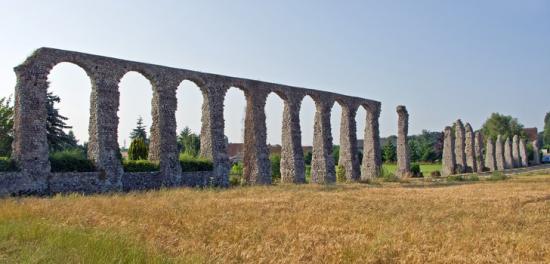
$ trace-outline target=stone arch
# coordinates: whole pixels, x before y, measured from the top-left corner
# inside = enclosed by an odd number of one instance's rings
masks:
[[[225,133],[228,138],[231,148],[231,143],[238,143],[242,144],[244,141],[244,134],[246,106],[247,101],[246,94],[246,90],[241,87],[237,86],[230,86],[227,91],[224,97],[224,113]],[[229,149],[230,153],[229,154],[231,159],[232,150]],[[242,152],[242,146],[239,146],[240,150]]]
[[[335,101],[334,97],[329,93],[319,92],[315,91],[306,93],[311,96],[315,102],[315,113],[312,157],[311,172],[311,181],[315,183],[328,184],[334,183],[336,179],[334,161],[332,154],[333,150],[333,139],[331,129],[331,110]]]
[[[186,127],[190,129],[192,133],[200,136],[202,125],[202,112],[203,102],[208,95],[206,90],[202,88],[195,82],[189,79],[183,79],[176,88],[176,100],[177,104],[176,111],[176,135],[179,137],[180,132]],[[195,154],[199,155],[200,151]]]
[[[332,140],[330,114],[335,100],[354,101],[358,100],[369,106],[375,106],[379,115],[380,102],[321,91],[232,77],[173,68],[94,55],[48,48],[41,48],[35,52],[22,64],[15,68],[17,79],[15,102],[14,148],[13,157],[19,164],[22,174],[32,182],[31,189],[40,191],[48,189],[49,173],[50,169],[47,152],[47,141],[45,129],[47,77],[51,69],[59,62],[71,62],[83,68],[92,81],[90,127],[89,125],[90,141],[88,152],[98,171],[99,191],[119,190],[123,187],[122,177],[123,173],[119,158],[119,145],[116,139],[118,134],[119,82],[130,71],[140,73],[151,84],[153,92],[152,116],[156,118],[154,123],[156,144],[157,154],[161,164],[160,180],[168,180],[178,184],[185,182],[177,180],[179,163],[175,154],[176,130],[175,112],[177,103],[175,93],[180,79],[194,80],[203,91],[204,103],[203,119],[201,131],[207,131],[205,143],[205,156],[213,157],[214,165],[212,183],[218,186],[228,186],[227,171],[228,166],[224,133],[223,99],[228,88],[232,86],[244,91],[245,101],[240,107],[246,107],[247,135],[251,156],[249,169],[256,178],[249,182],[255,184],[265,184],[270,182],[265,141],[265,100],[270,92],[276,92],[280,95],[286,95],[285,106],[290,105],[296,110],[288,112],[303,112],[301,105],[304,95],[309,95],[314,102],[316,149],[317,175],[313,181],[320,183],[330,183],[334,181],[334,166],[330,165]],[[292,138],[294,143],[301,131],[299,126],[293,126]],[[293,169],[300,167],[295,159]],[[294,116],[294,123],[299,123],[299,117]],[[373,136],[373,141],[379,141],[377,137]],[[165,178],[174,174],[175,178]],[[300,149],[298,144],[291,145]]]
[[[272,184],[271,173],[271,168],[269,160],[269,150],[267,144],[267,133],[265,108],[267,97],[270,92],[268,88],[260,84],[256,81],[251,81],[242,86],[245,90],[246,104],[246,108],[244,124],[243,179],[246,184]]]
[[[284,118],[283,110],[287,102],[285,101],[286,95],[280,91],[271,91],[267,96],[265,105],[266,127],[266,141],[268,145],[268,152],[272,167],[272,181],[278,181],[281,177],[281,162],[283,134]],[[277,160],[279,161],[277,165]]]
[[[304,155],[308,156],[307,152],[312,152],[313,141],[314,127],[315,122],[314,118],[316,109],[316,103],[314,99],[310,95],[306,94],[300,102],[301,107],[300,108],[300,125],[302,132],[302,145],[306,147],[305,150]],[[305,161],[308,163],[310,161]]]
[[[86,70],[77,64],[70,62],[59,62],[50,70],[47,76],[48,80],[48,91],[60,98],[59,106],[55,106],[58,110],[60,114],[68,118],[67,125],[73,127],[69,130],[73,131],[80,144],[89,141],[90,137],[88,133],[91,115],[90,110],[90,103],[93,86],[93,82]],[[77,76],[83,73],[87,80],[66,80],[70,76]],[[85,86],[89,89],[81,89],[82,87],[77,87],[73,86],[71,90],[66,87],[70,85]],[[88,93],[87,98],[81,95]],[[88,119],[88,123],[83,121]],[[57,77],[58,72],[61,76]],[[86,99],[78,99],[83,97]],[[82,122],[74,122],[79,120]],[[60,88],[63,90],[58,90]]]
[[[150,76],[147,76],[140,71],[132,70],[126,70],[118,80],[119,104],[117,115],[119,120],[117,125],[118,129],[118,142],[124,157],[124,151],[129,148],[131,142],[130,135],[131,131],[135,128],[136,122],[139,117],[143,118],[143,124],[145,127],[149,141],[154,141],[153,137],[155,136],[151,129],[153,126],[153,117],[157,114],[153,106],[154,100],[153,102],[154,93],[157,88],[156,82]],[[136,102],[129,92],[136,92],[136,90],[142,91],[147,91],[149,100],[147,101]],[[131,90],[125,90],[133,87],[135,87]]]
[[[339,152],[338,154],[334,153],[335,161],[338,166],[337,173],[344,177],[340,180],[345,180],[350,182],[359,180],[360,174],[360,167],[357,139],[357,127],[356,118],[359,104],[353,100],[349,100],[337,97],[335,100],[339,106],[340,104],[341,110],[340,115],[337,117],[339,122],[338,136],[339,140],[339,148],[334,150]]]

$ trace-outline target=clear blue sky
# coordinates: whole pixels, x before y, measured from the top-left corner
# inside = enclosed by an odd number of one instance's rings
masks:
[[[1,0],[0,5],[0,96],[12,95],[15,79],[12,68],[20,63],[36,48],[47,46],[214,73],[243,77],[336,92],[382,101],[381,136],[396,134],[396,105],[405,104],[410,111],[410,134],[418,133],[423,129],[439,131],[459,117],[471,123],[477,130],[492,111],[516,116],[525,126],[542,128],[544,113],[550,110],[550,1],[523,0],[518,1],[284,1],[23,1]],[[86,141],[90,83],[82,70],[72,65],[58,65],[50,77],[52,88],[63,99],[62,112],[70,118],[79,139]],[[121,144],[134,124],[137,115],[142,115],[150,126],[151,86],[138,73],[129,73],[121,82]],[[184,84],[179,91],[178,127],[188,125],[198,133],[200,127],[200,106],[202,99],[197,89],[184,89],[190,84]],[[230,91],[226,105],[226,131],[232,142],[241,140],[244,100],[238,91]],[[270,96],[266,110],[268,118],[268,141],[279,144],[282,103],[276,96]],[[313,103],[306,100],[301,114],[303,121],[303,144],[310,144],[312,136]],[[360,112],[358,137],[362,138],[365,112]],[[333,135],[337,140],[339,123],[333,123]],[[335,106],[333,120],[339,120],[339,108]]]

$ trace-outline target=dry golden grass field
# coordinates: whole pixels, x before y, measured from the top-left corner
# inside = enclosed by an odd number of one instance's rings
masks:
[[[72,195],[47,198],[9,198],[0,200],[0,263],[286,263],[349,263],[550,263],[550,172],[533,175],[515,176],[509,180],[448,183],[411,182],[407,183],[352,184],[329,186],[303,185],[285,185],[265,187],[242,187],[225,190],[204,190],[188,189],[166,190],[137,193],[89,196]]]

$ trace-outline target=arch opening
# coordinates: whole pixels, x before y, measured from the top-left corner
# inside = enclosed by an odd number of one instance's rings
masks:
[[[300,111],[300,124],[302,135],[301,139],[302,139],[301,145],[302,145],[304,156],[304,160],[306,168],[305,172],[306,176],[306,182],[310,182],[311,178],[311,164],[313,152],[314,119],[316,111],[316,105],[314,99],[310,95],[306,95],[302,100]]]
[[[242,88],[232,86],[228,90],[224,99],[224,130],[227,146],[227,153],[230,163],[230,183],[233,185],[237,185],[242,183],[243,168],[244,135],[245,117],[247,103],[244,91]]]
[[[178,154],[191,158],[197,158],[200,153],[200,136],[202,123],[201,120],[202,116],[203,94],[200,88],[195,82],[188,80],[184,80],[179,85],[176,93],[177,101],[176,120],[177,128],[176,132],[177,134]]]
[[[52,171],[57,172],[65,171],[69,170],[88,171],[92,170],[91,162],[87,162],[82,168],[70,168],[63,166],[64,162],[56,162],[70,158],[88,160],[87,151],[87,144],[89,140],[89,135],[88,131],[90,122],[90,98],[92,90],[92,82],[84,69],[78,65],[70,62],[62,62],[55,65],[48,74],[47,106],[47,135]]]
[[[118,116],[119,120],[118,125],[118,140],[119,146],[123,160],[144,160],[148,159],[148,148],[151,140],[152,112],[153,88],[151,81],[146,78],[143,74],[135,71],[129,71],[121,78],[118,86],[120,95],[119,103]],[[140,148],[140,150],[135,152],[129,153],[131,145],[133,141],[139,141],[141,138],[147,150],[141,150],[142,147],[141,144],[136,142],[136,147]]]
[[[340,131],[342,118],[342,103],[336,100],[331,109],[331,129],[333,148],[332,154],[334,159],[334,163],[337,167],[339,162],[340,146]]]
[[[275,92],[270,92],[266,100],[265,111],[266,117],[267,139],[267,143],[269,151],[269,158],[271,163],[272,177],[272,182],[279,182],[281,178],[281,172],[282,130],[284,102],[284,99],[280,95]]]
[[[359,164],[362,165],[364,153],[364,146],[366,123],[367,112],[364,106],[360,106],[357,111],[355,118],[357,130],[356,129],[357,135],[357,140],[358,158]]]

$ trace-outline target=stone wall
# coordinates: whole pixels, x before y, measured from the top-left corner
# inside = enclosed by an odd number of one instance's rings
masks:
[[[35,195],[49,195],[59,193],[80,193],[84,194],[101,193],[110,191],[110,184],[105,173],[101,172],[77,172],[49,173],[46,179],[45,188],[40,189],[27,184],[32,184],[32,182],[24,182],[27,176],[25,172],[2,172],[0,175],[0,196]],[[136,191],[158,189],[162,187],[162,173],[158,172],[126,172],[121,176],[122,191]],[[179,174],[180,182],[173,183],[172,186],[193,187],[204,187],[213,185],[214,177],[213,171],[199,171],[197,172],[184,172]]]
[[[226,92],[231,86],[243,90],[247,102],[245,118],[244,180],[246,184],[271,184],[271,173],[268,149],[266,143],[265,104],[268,95],[273,92],[283,99],[285,105],[283,122],[281,171],[283,182],[305,183],[305,166],[303,160],[299,114],[301,101],[306,95],[314,99],[316,105],[312,170],[312,182],[331,183],[335,181],[334,161],[332,157],[332,142],[330,112],[334,103],[339,103],[343,108],[341,132],[344,148],[340,162],[344,167],[349,181],[378,176],[381,162],[378,121],[381,106],[380,102],[357,97],[285,85],[174,68],[82,53],[49,48],[40,48],[15,69],[16,74],[13,157],[21,170],[20,179],[10,181],[14,176],[6,176],[7,184],[18,185],[23,192],[40,192],[48,188],[49,177],[53,178],[54,189],[75,188],[70,174],[51,176],[46,135],[46,96],[48,88],[47,78],[51,69],[62,61],[79,65],[91,79],[92,87],[90,100],[89,139],[88,155],[99,172],[84,175],[82,190],[103,191],[119,191],[125,188],[137,189],[161,186],[175,186],[185,181],[178,159],[176,139],[176,124],[175,113],[177,106],[176,91],[180,83],[185,80],[193,81],[201,90],[203,95],[201,138],[201,156],[213,161],[213,170],[209,184],[224,187],[228,186],[229,163],[225,141],[223,109]],[[136,174],[129,178],[123,171],[119,157],[118,133],[119,81],[129,71],[139,72],[151,82],[153,89],[150,159],[160,163],[160,172],[150,175]],[[363,169],[359,167],[355,118],[358,107],[363,107],[368,113],[365,134]],[[101,183],[97,182],[97,175],[101,175]]]

